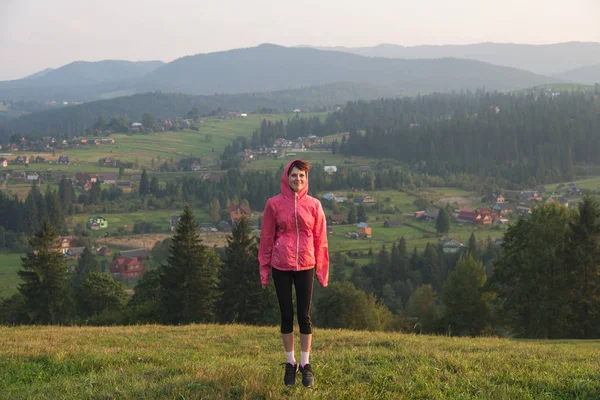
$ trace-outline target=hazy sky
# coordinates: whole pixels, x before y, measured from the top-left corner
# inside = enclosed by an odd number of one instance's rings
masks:
[[[290,46],[304,44],[327,46],[369,46],[381,43],[391,43],[410,46],[425,44],[465,44],[485,41],[542,44],[570,41],[600,41],[600,0],[501,0],[497,1],[465,0],[304,0],[297,1],[239,0],[202,1],[192,0],[102,0],[97,2],[78,0],[0,0],[0,80],[16,79],[49,67],[55,68],[76,60],[126,59],[134,61],[156,59],[168,61],[187,55],[252,46],[267,42]]]

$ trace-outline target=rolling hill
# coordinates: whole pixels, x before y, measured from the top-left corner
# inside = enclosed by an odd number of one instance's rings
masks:
[[[368,100],[391,95],[390,91],[365,85],[350,83],[333,83],[320,86],[274,92],[231,95],[194,96],[190,95],[155,92],[90,102],[68,107],[32,113],[2,122],[0,118],[0,139],[14,133],[43,136],[48,135],[77,134],[92,125],[100,114],[107,120],[116,115],[127,115],[131,121],[141,119],[143,113],[148,112],[158,118],[172,118],[185,116],[195,106],[201,114],[206,114],[218,109],[252,112],[260,107],[275,109],[281,111],[290,111],[296,108],[307,109],[322,109],[335,104],[343,104],[350,100],[357,99]]]
[[[371,47],[313,47],[319,49],[345,52],[364,56],[409,59],[434,59],[451,57],[455,58],[476,60],[496,65],[517,68],[544,75],[558,75],[565,71],[600,63],[600,43],[588,42],[567,42],[547,45],[512,44],[508,43],[485,43],[462,45],[428,45],[407,47],[393,44],[382,44]]]
[[[288,90],[344,82],[368,86],[395,96],[424,93],[479,89],[506,90],[530,87],[541,84],[556,82],[556,79],[512,68],[501,67],[477,61],[448,58],[429,60],[408,60],[366,57],[335,51],[325,51],[307,48],[289,48],[268,44],[255,47],[184,57],[158,67],[159,62],[135,63],[111,61],[96,63],[74,63],[49,72],[40,77],[0,83],[0,98],[8,99],[12,98],[42,100],[56,99],[74,101],[85,101],[155,91],[200,95],[253,93]]]
[[[495,90],[522,88],[555,81],[554,79],[515,69],[496,66],[476,61],[452,59],[422,60],[407,60],[364,57],[336,51],[324,51],[307,48],[290,48],[269,44],[264,44],[256,47],[184,57],[162,66],[146,76],[135,86],[138,91],[155,90],[196,94],[262,92],[281,90],[339,82],[352,82],[385,88],[399,95],[485,88]]]
[[[122,95],[126,93],[132,93],[129,88],[131,81],[149,73],[164,63],[160,61],[133,62],[118,60],[107,60],[96,62],[77,61],[56,69],[44,70],[19,80],[7,81],[0,82],[0,99],[50,100],[84,101],[96,99],[100,96],[116,92],[116,95]]]
[[[593,65],[579,68],[568,71],[562,73],[557,75],[556,77],[562,80],[569,82],[575,82],[579,83],[590,84],[590,85],[600,83],[600,64],[596,64],[598,65]]]

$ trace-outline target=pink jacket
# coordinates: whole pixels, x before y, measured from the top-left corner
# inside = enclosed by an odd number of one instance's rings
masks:
[[[271,267],[284,271],[298,271],[316,268],[316,277],[321,286],[326,287],[328,283],[329,262],[326,221],[322,206],[319,200],[307,195],[308,183],[301,192],[295,193],[290,187],[288,181],[288,171],[293,160],[284,169],[280,185],[282,193],[269,199],[266,204],[263,217],[259,251],[260,278],[263,285],[268,283]]]

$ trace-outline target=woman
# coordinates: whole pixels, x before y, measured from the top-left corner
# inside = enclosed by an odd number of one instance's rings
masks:
[[[300,160],[293,160],[285,167],[280,184],[281,194],[271,198],[267,202],[263,217],[259,253],[260,274],[262,287],[266,287],[271,272],[275,286],[281,313],[281,335],[287,359],[284,381],[285,386],[294,386],[298,367],[294,354],[292,285],[295,286],[302,358],[299,369],[302,375],[302,382],[305,387],[313,386],[314,376],[309,360],[312,337],[312,330],[310,313],[314,274],[322,287],[327,287],[329,263],[325,216],[320,201],[307,195],[309,164]]]

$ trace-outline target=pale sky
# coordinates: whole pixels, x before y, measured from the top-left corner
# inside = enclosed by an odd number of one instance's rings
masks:
[[[95,61],[107,59],[122,59],[134,61],[158,59],[167,62],[183,56],[258,45],[266,42],[289,46],[301,45],[358,47],[389,43],[410,46],[428,44],[463,44],[487,42],[546,44],[569,41],[587,41],[600,42],[600,0],[503,0],[493,1],[471,0],[305,0],[295,2],[283,0],[228,0],[212,1],[184,0],[104,0],[98,1],[72,0],[0,0],[0,80],[17,79],[49,67],[56,68],[76,60]]]

